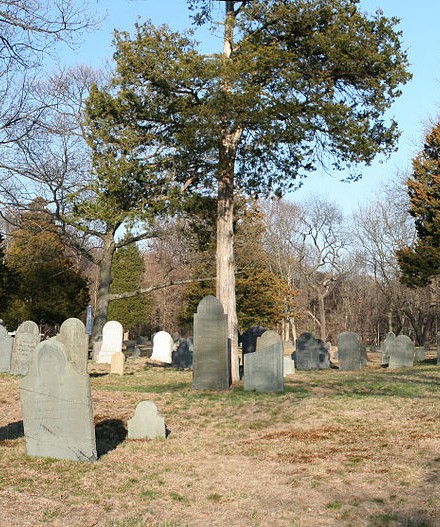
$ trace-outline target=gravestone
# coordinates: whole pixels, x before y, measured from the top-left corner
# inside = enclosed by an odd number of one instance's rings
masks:
[[[33,352],[28,373],[20,382],[20,394],[27,453],[32,456],[49,457],[79,461],[95,461],[97,457],[92,402],[88,375],[77,371],[70,361],[64,345],[55,338],[39,343]]]
[[[180,368],[191,368],[193,363],[193,344],[192,339],[180,339],[178,347],[172,354],[172,363],[175,367]]]
[[[166,430],[164,418],[159,414],[156,405],[150,401],[146,400],[140,402],[136,407],[134,416],[127,422],[128,432],[128,439],[143,439],[166,438]]]
[[[290,340],[288,340],[283,342],[283,353],[285,357],[292,358],[293,354],[295,351],[295,347],[292,341]]]
[[[173,339],[170,334],[165,331],[159,331],[154,335],[153,340],[153,349],[150,359],[169,364],[172,362],[172,354],[174,347],[174,343]]]
[[[252,326],[243,333],[240,338],[242,346],[242,354],[244,355],[248,353],[252,353],[256,351],[256,346],[257,338],[261,336],[266,330],[262,326],[256,325],[258,326]]]
[[[205,389],[224,390],[229,388],[230,384],[230,369],[227,318],[222,306],[218,299],[212,295],[208,295],[203,298],[198,305],[197,312],[194,316],[194,329],[193,366],[193,379],[192,383],[193,389]]]
[[[122,351],[123,331],[123,326],[117,321],[107,321],[103,328],[103,334],[102,345],[96,361],[98,363],[104,363],[111,364],[111,357],[114,353]]]
[[[94,338],[92,346],[92,360],[96,362],[97,362],[98,357],[100,352],[102,348],[102,335],[98,335]]]
[[[314,338],[310,333],[303,333],[298,338],[296,342],[296,350],[293,355],[293,356],[297,370],[308,370],[325,369],[329,367],[330,363],[329,352],[322,340]]]
[[[125,356],[123,352],[117,352],[112,355],[111,360],[111,373],[114,374],[120,375],[124,375],[124,368]]]
[[[381,365],[385,365],[389,364],[390,354],[395,344],[396,335],[392,332],[388,332],[385,339],[382,343],[381,350]]]
[[[140,348],[136,345],[135,345],[133,350],[131,354],[131,358],[138,358],[142,355],[141,354]]]
[[[400,335],[396,337],[395,342],[390,354],[389,369],[394,369],[402,367],[412,367],[414,364],[414,357],[415,349],[414,344],[408,336],[404,335]]]
[[[87,373],[88,353],[88,341],[89,337],[86,333],[84,324],[81,320],[74,318],[69,318],[63,322],[60,328],[60,331],[56,338],[60,342],[64,344],[68,359],[79,373]]]
[[[359,334],[352,332],[343,332],[338,335],[337,340],[338,351],[339,369],[346,371],[356,371],[362,369],[362,368],[366,361],[366,353],[365,348],[360,341]]]
[[[424,361],[425,359],[425,349],[423,348],[417,347],[419,348],[415,348],[414,359],[414,363],[419,363]]]
[[[284,377],[295,373],[295,363],[293,359],[292,359],[288,356],[284,355],[283,360]]]
[[[244,390],[254,390],[258,392],[267,392],[282,393],[284,390],[284,366],[283,345],[281,337],[274,331],[270,330],[263,333],[263,335],[257,339],[256,348],[256,352],[252,353],[248,353],[244,355]]]
[[[11,357],[11,366],[10,373],[17,375],[26,375],[28,371],[29,363],[33,352],[35,348],[40,341],[40,335],[38,325],[32,321],[25,321],[16,329]]]
[[[9,373],[11,368],[11,359],[13,343],[13,339],[8,333],[7,329],[2,325],[0,325],[0,372]]]

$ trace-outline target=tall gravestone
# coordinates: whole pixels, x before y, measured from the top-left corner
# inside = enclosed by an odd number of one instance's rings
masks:
[[[97,457],[91,393],[88,374],[75,370],[74,363],[67,358],[72,354],[66,351],[64,344],[55,338],[42,342],[35,348],[27,375],[20,382],[20,394],[27,453],[32,456],[50,457],[80,461],[95,461]]]
[[[390,355],[395,344],[396,335],[392,332],[388,332],[385,339],[382,343],[381,350],[381,364],[384,365],[389,365]]]
[[[64,344],[68,359],[74,366],[76,370],[81,373],[87,373],[88,353],[88,342],[89,336],[87,335],[85,326],[81,320],[74,318],[70,318],[62,323],[59,334],[57,336],[58,341]]]
[[[414,344],[408,336],[404,335],[400,335],[396,337],[395,342],[390,354],[389,369],[394,369],[402,367],[412,367],[414,364],[414,360],[415,348]]]
[[[10,372],[11,366],[11,359],[13,343],[13,338],[9,335],[7,330],[4,326],[0,325],[0,372],[6,373]]]
[[[32,321],[25,321],[16,330],[11,358],[11,366],[10,373],[17,375],[26,375],[28,371],[29,363],[33,352],[35,348],[40,341],[40,335],[38,325]]]
[[[329,367],[330,363],[329,352],[323,341],[314,337],[309,333],[303,333],[298,338],[296,342],[296,350],[293,355],[296,367],[299,370],[308,370],[325,369]]]
[[[198,305],[197,312],[194,316],[193,382],[192,383],[193,389],[209,389],[224,390],[229,388],[230,384],[230,368],[228,334],[227,325],[227,316],[224,312],[222,305],[216,297],[209,295],[203,298]]]
[[[150,359],[169,364],[172,362],[172,354],[174,347],[174,343],[173,339],[169,333],[165,331],[159,331],[154,335],[153,340],[153,349]]]
[[[362,367],[366,362],[366,355],[365,346],[363,346],[357,333],[351,332],[344,332],[339,334],[337,340],[338,350],[339,370],[354,371],[362,369]]]
[[[280,393],[284,391],[284,364],[283,345],[281,337],[274,331],[270,330],[265,332],[257,339],[256,352],[252,353],[248,353],[244,355],[244,390],[254,390],[260,392],[271,392]]]
[[[103,328],[103,333],[102,344],[96,360],[97,363],[104,363],[111,364],[111,358],[114,353],[122,351],[123,331],[122,325],[117,321],[107,321]]]

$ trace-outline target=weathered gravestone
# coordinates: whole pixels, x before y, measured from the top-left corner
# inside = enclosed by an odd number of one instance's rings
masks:
[[[242,354],[244,355],[248,353],[252,353],[256,351],[257,338],[261,336],[266,330],[262,326],[256,325],[258,326],[252,326],[248,329],[240,336],[240,340],[242,345]]]
[[[211,389],[224,390],[229,388],[230,384],[230,368],[228,334],[227,325],[227,316],[224,312],[222,305],[216,297],[209,295],[203,298],[198,305],[197,312],[194,316],[194,330],[193,367],[193,389]]]
[[[284,377],[295,373],[295,364],[294,360],[289,357],[291,356],[288,356],[284,355],[283,360]]]
[[[395,344],[396,335],[392,332],[388,332],[390,333],[387,333],[386,337],[382,343],[381,348],[381,364],[384,365],[388,365],[389,363],[391,350],[392,350]]]
[[[117,352],[112,355],[111,362],[111,368],[110,373],[115,374],[123,376],[124,374],[124,370],[125,356],[123,352]]]
[[[192,339],[180,339],[178,347],[172,354],[172,363],[175,367],[180,368],[191,368],[193,363],[193,344]]]
[[[244,355],[244,390],[254,390],[260,392],[272,392],[279,393],[284,391],[284,365],[283,346],[281,337],[274,331],[270,330],[263,333],[263,335],[257,339],[256,352],[252,353],[248,353]]]
[[[166,438],[166,430],[164,418],[159,414],[156,405],[150,401],[146,400],[140,402],[137,406],[133,417],[127,423],[129,439],[143,439],[147,438],[151,439],[158,438]]]
[[[7,330],[4,326],[0,325],[0,372],[4,372],[6,373],[10,372],[11,364],[11,359],[13,343],[13,338],[9,335]]]
[[[86,333],[84,324],[81,320],[74,318],[69,318],[61,325],[59,334],[57,335],[56,339],[63,344],[64,344],[68,359],[79,373],[87,373],[88,351],[88,341],[89,337]]]
[[[123,331],[122,325],[117,321],[107,321],[103,328],[103,332],[102,345],[96,360],[97,363],[104,363],[111,364],[111,358],[114,353],[122,351]]]
[[[150,359],[169,364],[172,362],[172,354],[174,347],[174,343],[173,339],[169,333],[165,331],[159,331],[154,335],[153,340],[153,349]]]
[[[303,333],[298,338],[296,342],[296,350],[293,355],[296,367],[299,370],[312,370],[329,368],[330,363],[329,352],[322,340],[314,338],[310,333]]]
[[[56,339],[50,339],[39,344],[34,351],[27,375],[20,382],[20,394],[27,453],[32,456],[49,457],[79,461],[95,461],[97,457],[92,402],[88,375],[77,371],[70,361],[64,345]]]
[[[395,340],[394,345],[390,351],[389,369],[394,369],[402,367],[412,367],[414,364],[414,357],[415,349],[414,344],[408,336],[404,335],[398,335]]]
[[[25,321],[16,330],[11,358],[11,366],[10,373],[17,375],[26,375],[28,371],[29,363],[33,352],[35,348],[40,341],[40,335],[38,325],[32,321]]]
[[[338,351],[339,369],[346,371],[353,371],[360,370],[366,363],[366,349],[360,341],[359,334],[352,332],[343,332],[338,335],[337,340]]]
[[[419,348],[415,348],[414,353],[414,363],[419,363],[424,361],[425,359],[425,349],[423,348],[417,347]]]

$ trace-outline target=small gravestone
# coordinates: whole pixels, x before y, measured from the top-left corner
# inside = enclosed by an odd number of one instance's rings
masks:
[[[283,359],[284,377],[295,373],[295,365],[294,360],[289,357],[289,356],[284,355]]]
[[[227,316],[224,312],[222,305],[216,297],[209,295],[204,297],[198,305],[197,312],[194,316],[194,337],[193,360],[193,389],[209,389],[224,390],[229,388],[230,384],[230,369],[227,321]]]
[[[13,343],[13,339],[8,333],[7,329],[2,325],[0,325],[0,372],[6,373],[10,372],[11,364],[11,359]]]
[[[153,402],[146,400],[147,401],[142,401],[137,405],[134,416],[127,423],[129,439],[143,439],[166,438],[166,430],[164,418],[159,414],[156,406]]]
[[[263,333],[263,335],[257,339],[256,352],[252,353],[248,353],[244,355],[244,390],[254,390],[260,392],[269,392],[280,393],[284,391],[284,366],[283,345],[281,337],[274,331],[270,330]]]
[[[243,333],[240,338],[242,346],[242,354],[244,355],[248,353],[252,353],[256,351],[256,346],[257,338],[261,336],[266,330],[262,326],[256,325],[257,326],[252,326]]]
[[[141,356],[141,352],[139,346],[135,345],[131,354],[131,358],[139,358]]]
[[[169,333],[165,331],[159,331],[154,335],[153,340],[153,351],[151,356],[151,360],[153,360],[169,364],[172,362],[172,354],[174,346],[174,342],[173,339]]]
[[[34,350],[28,373],[20,382],[20,394],[27,453],[32,456],[49,457],[79,461],[95,461],[97,457],[92,402],[88,375],[77,371],[70,361],[64,345],[56,339],[50,339],[39,344]]]
[[[383,365],[387,365],[389,364],[390,354],[395,344],[396,335],[392,332],[388,332],[385,339],[382,343],[381,348],[381,364]]]
[[[87,373],[88,353],[88,341],[89,337],[86,333],[84,324],[81,320],[74,318],[69,318],[61,325],[59,334],[57,336],[57,340],[64,344],[68,359],[79,373]]]
[[[10,373],[17,375],[26,375],[28,371],[29,363],[33,352],[35,348],[40,341],[40,335],[38,325],[32,321],[25,321],[17,328],[15,335],[11,357],[11,366]]]
[[[124,374],[124,368],[125,356],[123,352],[117,352],[113,354],[112,353],[111,362],[111,373],[123,376]]]
[[[424,361],[425,359],[425,349],[423,348],[417,347],[419,348],[415,348],[414,359],[414,363],[419,363]]]
[[[356,371],[361,369],[366,362],[366,355],[365,348],[360,341],[359,334],[352,332],[344,332],[339,334],[337,339],[338,351],[339,369],[346,371]]]
[[[396,337],[395,342],[390,354],[389,369],[394,369],[402,367],[412,367],[414,364],[414,357],[415,349],[414,344],[408,336],[404,335],[400,335]]]
[[[122,351],[123,331],[122,325],[117,321],[107,321],[103,328],[103,332],[102,345],[96,360],[97,363],[104,363],[111,364],[111,358],[114,353]]]
[[[172,363],[174,367],[181,368],[191,368],[193,363],[193,346],[192,339],[180,339],[179,344],[176,350],[172,354]]]
[[[329,367],[330,363],[329,352],[322,340],[314,338],[310,333],[303,333],[298,338],[296,342],[296,350],[293,355],[293,356],[297,370],[308,370],[325,369]]]

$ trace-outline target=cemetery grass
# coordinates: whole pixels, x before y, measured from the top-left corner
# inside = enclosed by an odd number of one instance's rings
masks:
[[[344,372],[334,369],[311,372],[298,372],[285,379],[285,394],[266,394],[244,391],[241,383],[224,392],[191,390],[191,371],[147,366],[143,358],[127,360],[125,376],[109,375],[109,366],[89,364],[99,458],[95,464],[26,456],[17,377],[1,374],[0,485],[1,526],[134,527],[238,526],[361,527],[440,527],[440,370],[432,358],[412,368],[389,371],[380,367],[378,354],[373,354],[367,368],[360,372]],[[133,416],[136,403],[147,399],[153,401],[165,419],[169,435],[166,440],[128,440],[126,436],[127,420]]]

